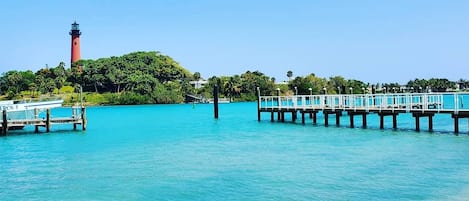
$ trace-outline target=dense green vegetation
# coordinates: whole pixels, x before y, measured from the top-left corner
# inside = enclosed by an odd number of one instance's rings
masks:
[[[368,93],[370,89],[377,93],[390,92],[420,92],[425,90],[442,91],[455,88],[456,82],[452,82],[446,79],[433,78],[428,80],[422,79],[410,80],[404,88],[397,83],[379,83],[371,85],[358,80],[348,79],[338,76],[328,78],[321,78],[311,74],[303,77],[299,76],[293,78],[293,72],[289,70],[286,74],[289,81],[285,84],[275,84],[275,79],[257,71],[248,71],[240,75],[213,77],[207,79],[208,83],[200,89],[195,89],[189,82],[203,78],[198,71],[192,74],[171,58],[158,52],[135,52],[118,57],[103,58],[95,60],[82,60],[69,68],[65,68],[65,63],[61,62],[58,66],[51,68],[43,68],[34,73],[30,70],[24,71],[10,71],[3,73],[0,79],[0,93],[4,99],[18,99],[53,95],[60,96],[65,99],[67,104],[79,101],[78,93],[81,89],[84,93],[84,101],[91,104],[139,104],[162,103],[178,103],[183,102],[186,94],[197,94],[208,98],[212,97],[212,90],[215,85],[219,86],[220,95],[236,101],[252,101],[256,99],[257,88],[258,86],[262,95],[291,94],[307,94]],[[461,79],[457,83],[463,88],[469,87],[469,81]]]

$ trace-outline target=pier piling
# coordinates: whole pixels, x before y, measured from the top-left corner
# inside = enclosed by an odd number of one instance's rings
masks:
[[[214,118],[217,119],[218,119],[218,85],[215,85],[213,88],[214,104],[213,102],[214,106]],[[259,108],[260,104],[259,101],[260,101],[258,97],[258,121],[260,121],[260,112]]]
[[[4,137],[7,133],[8,129],[8,125],[7,114],[6,110],[3,110],[2,117],[3,118],[2,125],[2,133],[1,133]]]

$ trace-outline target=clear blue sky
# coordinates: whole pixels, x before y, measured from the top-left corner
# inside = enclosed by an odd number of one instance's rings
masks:
[[[372,83],[395,82],[405,83],[414,78],[444,77],[454,81],[460,78],[469,79],[469,1],[415,0],[391,0],[387,1],[361,0],[303,0],[282,1],[272,0],[229,0],[223,1],[197,0],[175,1],[170,0],[138,1],[109,0],[59,1],[8,0],[2,2],[0,10],[0,72],[30,69],[35,71],[48,65],[56,67],[61,60],[70,65],[70,24],[77,20],[81,29],[81,53],[83,59],[97,59],[103,57],[118,56],[135,51],[159,51],[172,57],[191,72],[199,72],[205,77],[240,74],[248,70],[258,70],[281,81],[287,79],[286,72],[291,69],[296,77],[313,73],[322,77],[339,75],[349,79],[357,79]]]

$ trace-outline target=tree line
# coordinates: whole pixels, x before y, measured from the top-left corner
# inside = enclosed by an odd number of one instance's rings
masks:
[[[417,79],[409,81],[405,88],[397,83],[381,83],[372,84],[357,80],[344,78],[340,76],[325,78],[317,77],[314,73],[304,76],[293,77],[293,71],[287,71],[288,82],[279,84],[274,78],[270,77],[259,71],[247,71],[239,75],[227,76],[214,76],[207,79],[208,83],[198,90],[189,83],[203,78],[199,72],[191,73],[170,57],[159,52],[150,52],[135,52],[116,57],[103,58],[95,60],[82,60],[73,64],[70,68],[66,68],[63,62],[52,68],[46,67],[34,72],[30,70],[22,71],[9,71],[2,74],[0,78],[0,93],[4,99],[19,99],[27,97],[38,97],[45,94],[69,94],[81,90],[87,94],[87,98],[101,104],[138,104],[161,103],[178,103],[183,102],[186,94],[197,94],[207,97],[212,97],[213,87],[218,86],[219,92],[222,97],[230,98],[234,101],[252,101],[256,99],[257,88],[258,86],[262,95],[319,94],[336,94],[369,93],[370,88],[374,92],[402,92],[411,90],[415,92],[421,92],[425,90],[442,91],[453,88],[458,83],[462,88],[469,87],[469,81],[461,79],[457,82],[453,82],[443,78]]]

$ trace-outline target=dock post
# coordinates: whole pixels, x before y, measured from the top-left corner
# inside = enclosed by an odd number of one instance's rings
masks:
[[[428,118],[429,127],[429,131],[432,132],[433,130],[433,115],[430,115],[428,116],[429,120]]]
[[[82,125],[82,129],[83,131],[86,130],[87,122],[86,115],[86,111],[85,107],[82,107],[81,110]]]
[[[336,112],[336,126],[340,126],[340,118],[341,114],[338,112]]]
[[[214,118],[217,119],[218,119],[218,85],[214,85],[213,89],[214,103],[213,101],[214,107]],[[260,117],[259,113],[260,115],[259,106],[259,96],[257,101],[258,109],[257,107],[258,113],[258,121],[260,121]]]
[[[363,128],[367,128],[367,115],[368,114],[364,113],[362,115],[362,126]]]
[[[255,88],[257,89],[257,109],[258,117],[258,121],[261,121],[261,117],[260,104],[260,89],[259,87]],[[217,95],[216,102],[217,100],[216,105],[217,103],[216,110],[216,117],[214,118],[218,119],[218,86],[217,89],[217,93],[216,93]]]
[[[420,130],[420,116],[418,115],[413,116],[415,117],[416,129],[417,132],[421,131]]]
[[[50,109],[47,109],[46,114],[46,132],[50,132]]]
[[[325,121],[325,126],[328,126],[329,121],[328,123],[329,119],[328,121],[329,114],[326,112],[324,113]]]
[[[384,129],[384,115],[383,114],[379,114],[380,120],[380,129]]]
[[[2,114],[3,119],[2,126],[2,136],[6,136],[7,135],[8,127],[7,113],[6,110],[3,110],[3,116]]]
[[[353,128],[354,128],[354,115],[351,113],[349,113],[350,121],[350,127]]]
[[[293,112],[292,113],[292,121],[295,122],[297,118],[297,112],[295,111]]]
[[[271,122],[274,122],[274,111],[271,111]]]
[[[317,124],[317,112],[314,112],[313,117],[313,124]]]
[[[397,114],[394,113],[392,116],[393,116],[393,129],[397,129]]]
[[[277,111],[277,120],[280,121],[281,119],[281,115],[280,111]]]
[[[281,114],[281,122],[285,122],[285,112],[282,111]]]
[[[454,130],[455,134],[458,134],[459,132],[459,116],[458,116],[454,114],[452,116],[454,119]]]
[[[305,115],[304,111],[301,111],[302,123],[304,126],[305,122]]]
[[[34,111],[34,118],[37,119],[38,119],[39,112],[37,108],[35,108]],[[39,133],[39,126],[37,125],[35,125],[35,133]]]

